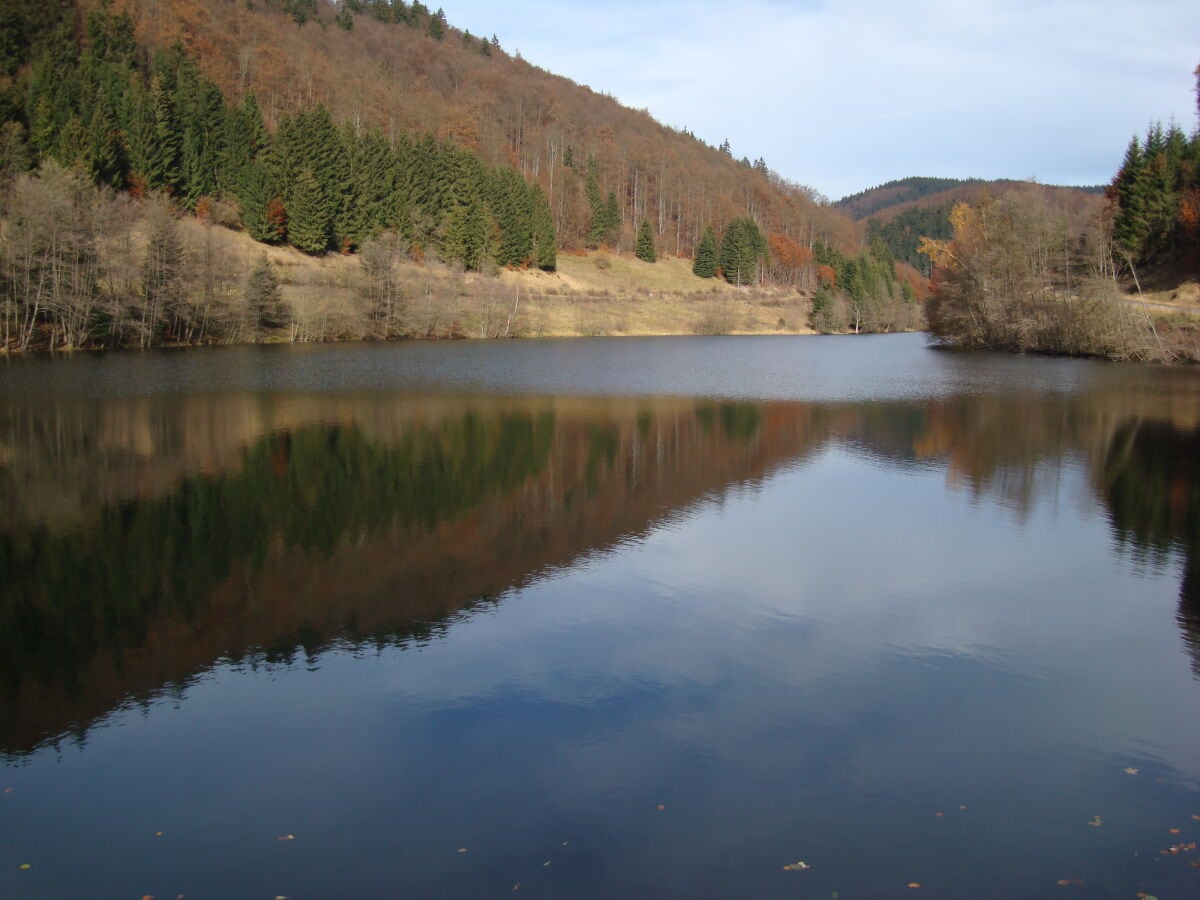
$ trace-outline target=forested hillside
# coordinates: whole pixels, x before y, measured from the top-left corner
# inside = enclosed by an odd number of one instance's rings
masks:
[[[853,223],[802,187],[773,174],[764,161],[734,160],[727,143],[718,149],[505,53],[497,38],[477,38],[419,2],[292,0],[79,0],[12,0],[0,18],[0,179],[5,189],[3,345],[8,348],[178,343],[272,338],[288,327],[291,339],[410,334],[394,267],[432,260],[483,274],[502,268],[555,270],[558,252],[603,247],[630,250],[648,264],[665,254],[694,258],[697,279],[720,277],[734,286],[771,284],[828,295],[820,327],[828,331],[911,327],[920,319],[913,288],[878,251],[862,255]],[[310,255],[361,253],[365,273],[352,309],[310,315],[301,329],[266,257],[252,270],[230,268],[216,246],[224,240],[205,230],[201,248],[180,231],[178,213],[245,234],[262,244],[288,246]],[[438,333],[436,315],[421,333]]]
[[[975,203],[985,196],[997,197],[1012,191],[1027,191],[1032,183],[1012,180],[953,179],[914,177],[891,182],[840,200],[835,206],[861,221],[865,220],[865,242],[882,241],[897,260],[928,274],[929,261],[918,252],[921,238],[946,239],[952,235],[950,213],[958,203]],[[1072,187],[1038,185],[1036,189],[1047,195],[1047,200],[1060,194],[1063,203],[1074,211],[1095,210],[1105,190],[1104,186]]]
[[[840,199],[834,205],[856,220],[866,219],[884,209],[917,200],[930,195],[959,187],[982,183],[981,179],[959,179],[915,176],[888,182]]]
[[[117,0],[106,7],[110,15],[128,12],[134,29],[128,37],[147,59],[177,53],[195,63],[197,74],[236,106],[251,97],[271,134],[320,105],[329,110],[334,124],[360,137],[377,133],[390,142],[424,138],[472,152],[484,167],[510,166],[545,192],[562,248],[596,245],[601,239],[631,247],[641,220],[648,220],[663,251],[689,256],[708,225],[720,231],[734,218],[750,215],[763,230],[810,242],[821,239],[852,252],[855,235],[844,219],[816,203],[810,190],[775,176],[760,159],[756,165],[656,122],[645,112],[623,108],[609,97],[545,72],[506,52],[494,38],[476,37],[447,23],[445,15],[418,2],[351,0],[340,6],[321,0]],[[75,106],[82,125],[95,100],[83,96]],[[82,16],[104,5],[94,0],[79,0]],[[114,102],[117,131],[128,133],[119,104]]]

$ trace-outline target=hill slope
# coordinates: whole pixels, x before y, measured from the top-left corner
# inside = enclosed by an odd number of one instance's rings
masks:
[[[915,177],[889,183],[840,200],[835,206],[864,224],[866,243],[882,240],[896,259],[928,273],[928,261],[917,252],[921,237],[946,240],[952,236],[950,213],[958,203],[976,204],[984,197],[1000,197],[1015,191],[1026,192],[1032,188],[1055,205],[1085,217],[1096,211],[1102,201],[1103,187],[1083,188],[1039,185],[1013,180],[950,179]]]
[[[619,243],[629,247],[640,220],[648,219],[663,251],[689,256],[709,224],[720,230],[736,216],[752,216],[765,231],[824,239],[851,253],[855,234],[843,217],[813,201],[813,191],[734,159],[688,134],[659,124],[646,112],[623,107],[610,97],[551,74],[445,23],[430,28],[435,19],[422,4],[353,1],[342,14],[324,0],[244,3],[231,0],[126,0],[112,4],[134,16],[138,42],[160,52],[180,43],[231,101],[253,92],[269,126],[281,118],[323,102],[336,120],[363,129],[378,126],[389,136],[429,133],[477,153],[487,165],[507,163],[543,187],[550,201],[562,247],[585,244],[591,212],[586,193],[587,162],[594,161],[601,194],[614,193],[620,214]],[[309,9],[304,24],[296,23],[295,7]]]
[[[996,180],[943,178],[918,176],[892,181],[843,198],[832,205],[858,221],[873,218],[885,221],[905,210],[917,207],[937,206],[958,202],[975,202],[984,192],[995,196],[1026,185],[1030,182],[1007,179]],[[1104,194],[1105,186],[1044,186],[1047,190],[1096,195]]]

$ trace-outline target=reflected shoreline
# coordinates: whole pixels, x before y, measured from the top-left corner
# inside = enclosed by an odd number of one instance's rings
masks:
[[[1066,465],[1086,466],[1095,501],[1108,509],[1115,540],[1147,558],[1185,557],[1178,622],[1199,678],[1200,432],[1194,412],[1148,409],[1144,397],[1115,392],[1049,397],[959,397],[936,401],[840,403],[728,402],[669,399],[393,395],[144,397],[47,405],[11,402],[0,410],[0,548],[7,576],[0,592],[0,755],[17,760],[56,740],[81,739],[113,710],[185,688],[196,676],[218,664],[281,665],[343,646],[403,646],[428,640],[458,617],[586,556],[647,534],[666,519],[836,445],[896,468],[944,469],[948,487],[1027,515]]]

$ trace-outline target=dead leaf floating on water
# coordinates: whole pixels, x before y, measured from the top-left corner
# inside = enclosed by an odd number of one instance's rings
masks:
[[[1175,835],[1180,833],[1180,829],[1176,828],[1169,828],[1168,830],[1170,834],[1171,834]]]
[[[20,869],[23,870],[28,870],[31,868],[31,864],[26,863],[20,865]]]

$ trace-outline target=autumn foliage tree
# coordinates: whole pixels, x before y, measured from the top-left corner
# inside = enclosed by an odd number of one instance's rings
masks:
[[[934,292],[925,306],[930,330],[945,341],[960,347],[1142,358],[1154,356],[1154,340],[1146,319],[1135,315],[1116,295],[1112,282],[1100,276],[1113,270],[1110,262],[1085,256],[1082,248],[1105,246],[1093,233],[1103,225],[1094,219],[1078,222],[1064,210],[1053,208],[1034,190],[956,206],[951,215],[954,237],[943,241],[924,239],[921,249],[934,266]]]

